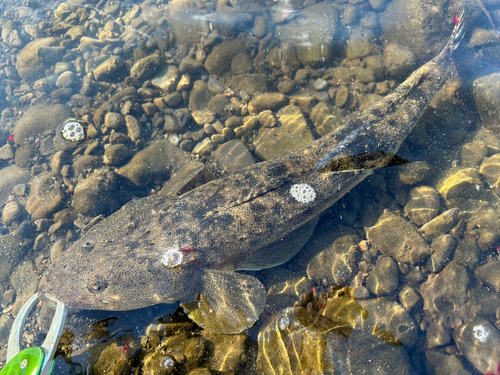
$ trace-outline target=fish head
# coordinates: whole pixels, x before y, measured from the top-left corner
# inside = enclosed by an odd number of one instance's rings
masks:
[[[124,241],[98,242],[80,240],[56,259],[43,274],[39,288],[40,299],[56,302],[63,302],[68,308],[77,309],[123,311],[136,309],[163,303],[172,303],[195,294],[200,287],[202,270],[205,264],[203,252],[189,247],[183,247],[162,242],[148,246],[137,247],[137,244]]]

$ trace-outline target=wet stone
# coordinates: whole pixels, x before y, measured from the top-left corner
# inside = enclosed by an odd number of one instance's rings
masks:
[[[484,187],[481,177],[478,170],[473,168],[455,168],[447,171],[445,175],[437,184],[436,188],[443,197],[449,207],[459,206],[465,203],[467,199],[472,199],[476,198]]]
[[[497,134],[500,130],[500,124],[498,120],[500,117],[500,73],[495,73],[490,75],[481,77],[477,79],[473,82],[473,94],[477,109],[481,117],[482,123],[485,128]]]
[[[30,297],[37,291],[38,287],[39,279],[32,262],[29,260],[22,263],[12,274],[10,278],[10,283],[16,291],[17,297],[18,300],[23,301]]]
[[[272,111],[268,110],[259,113],[258,118],[259,121],[262,126],[271,128],[277,125],[277,121]]]
[[[83,155],[74,161],[73,166],[74,171],[76,176],[82,175],[85,171],[92,171],[99,168],[103,165],[102,158],[98,156],[92,155]]]
[[[349,89],[345,86],[341,86],[337,89],[335,97],[335,105],[338,107],[344,107],[345,105],[349,103],[350,97]]]
[[[106,126],[112,129],[118,129],[122,127],[125,123],[123,116],[119,113],[113,112],[107,112],[105,116],[104,122]]]
[[[126,115],[125,118],[125,122],[127,130],[127,134],[131,141],[135,142],[139,140],[141,135],[141,130],[138,122],[134,116],[130,115]]]
[[[194,84],[189,96],[189,103],[188,108],[192,111],[200,110],[201,111],[205,109],[213,95],[208,88],[206,83],[200,80],[194,82]]]
[[[0,147],[0,160],[9,160],[14,158],[14,153],[12,147],[9,143],[8,143]]]
[[[315,127],[317,132],[322,136],[329,133],[333,131],[344,124],[344,118],[338,109],[335,108],[324,102],[320,102],[313,108],[311,112],[310,117]]]
[[[481,163],[486,156],[487,156],[488,150],[486,143],[482,141],[475,140],[475,141],[470,142],[463,145],[461,151],[461,165],[467,167],[477,168]]]
[[[179,106],[182,102],[183,101],[182,94],[178,92],[173,92],[164,97],[164,101],[166,105],[172,108],[175,108]]]
[[[379,219],[375,226],[366,228],[367,237],[371,244],[379,249],[383,254],[391,257],[395,260],[399,262],[414,264],[418,263],[424,260],[432,254],[432,250],[422,236],[417,231],[416,227],[411,223],[402,217],[385,209],[383,214]]]
[[[173,174],[171,178],[164,184],[158,195],[167,195],[174,196],[179,195],[193,188],[195,183],[202,181],[203,173],[205,169],[205,164],[198,162],[191,162],[183,166],[180,170]]]
[[[488,182],[491,186],[498,187],[500,184],[500,153],[484,159],[479,168],[479,172],[484,176],[485,176]],[[17,151],[16,156],[17,158]]]
[[[450,343],[452,339],[452,334],[451,329],[447,325],[443,325],[442,321],[436,321],[431,324],[428,328],[426,332],[426,347],[430,349],[441,346],[446,345]]]
[[[491,322],[480,315],[478,315],[471,320],[454,331],[453,337],[460,351],[475,368],[480,374],[496,374],[500,360],[500,333],[497,329]]]
[[[62,192],[60,183],[56,180],[52,174],[46,173],[35,177],[30,181],[31,188],[26,205],[26,209],[34,219],[46,218],[56,211],[62,203]]]
[[[388,257],[379,257],[375,266],[366,281],[366,286],[370,292],[379,297],[390,295],[398,288],[398,269],[396,264],[392,258]]]
[[[205,61],[205,67],[207,71],[211,74],[220,75],[229,70],[231,63],[232,58],[244,50],[243,44],[239,41],[227,39],[220,44],[214,47],[211,52],[207,57]]]
[[[36,154],[36,148],[33,144],[29,143],[24,145],[23,145],[16,150],[15,157],[15,162],[18,167],[23,168],[27,168],[31,166],[34,160],[33,160]]]
[[[324,3],[315,4],[301,10],[299,16],[288,22],[276,27],[276,34],[280,38],[283,45],[291,45],[296,47],[297,57],[300,62],[304,65],[315,65],[324,63],[330,57],[335,40],[335,35],[338,27],[339,17],[339,13],[336,7],[331,3]]]
[[[500,139],[496,136],[490,132],[483,130],[479,130],[476,134],[476,140],[483,142],[487,145],[488,155],[491,155],[500,152]]]
[[[457,240],[457,247],[454,254],[453,260],[458,264],[473,270],[478,266],[481,252],[475,241],[472,241],[467,238]]]
[[[19,52],[15,66],[19,75],[22,78],[28,81],[32,81],[43,77],[46,69],[50,68],[51,65],[59,61],[64,53],[64,48],[60,46],[60,40],[53,37],[48,37],[46,38],[38,38],[29,43]]]
[[[418,161],[409,163],[400,167],[398,171],[398,179],[402,184],[407,185],[414,185],[422,183],[427,180],[430,174],[431,168],[427,162],[423,161]]]
[[[444,353],[437,351],[426,351],[425,353],[426,357],[429,362],[431,367],[435,374],[472,375],[472,373],[466,370],[462,362],[457,355],[448,355]]]
[[[411,311],[418,306],[421,305],[422,299],[416,290],[412,286],[408,284],[403,284],[399,289],[398,293],[398,297],[400,302],[407,311]]]
[[[419,227],[425,224],[437,216],[440,207],[439,196],[436,190],[427,186],[421,186],[414,188],[410,191],[410,198],[404,209],[406,215],[412,223]]]
[[[384,298],[377,298],[358,301],[361,306],[368,311],[368,318],[363,319],[359,316],[356,317],[356,329],[360,329],[364,332],[371,334],[375,332],[389,332],[393,338],[392,342],[397,345],[397,342],[402,343],[406,347],[412,347],[417,342],[418,336],[415,322],[411,314],[399,304],[388,300]]]
[[[208,111],[192,111],[192,116],[195,121],[198,125],[202,126],[207,123],[211,123],[213,122],[215,118],[213,113]]]
[[[112,145],[105,149],[105,154],[103,160],[105,164],[113,166],[121,166],[126,162],[132,157],[132,153],[126,145],[122,144],[115,144],[117,145]]]
[[[456,241],[454,237],[448,234],[442,234],[433,240],[431,246],[433,253],[426,263],[426,267],[430,272],[437,273],[441,271],[444,267],[453,257],[453,253],[457,245]]]
[[[124,75],[125,63],[120,57],[116,56],[112,56],[106,60],[94,69],[94,76],[96,81],[104,81],[104,82],[117,80],[120,77]]]
[[[73,206],[78,213],[94,217],[101,214],[107,215],[116,210],[119,206],[116,196],[118,181],[116,174],[113,172],[101,169],[94,172],[85,179],[80,181],[75,187],[73,199]]]
[[[488,263],[477,268],[474,272],[477,279],[481,282],[486,284],[490,286],[498,293],[500,292],[500,264],[495,262],[488,262]]]
[[[38,137],[47,132],[52,132],[53,134],[58,126],[71,116],[71,112],[69,108],[60,104],[49,106],[45,106],[37,105],[30,108],[26,112],[17,122],[14,129],[15,138],[14,139],[17,144],[23,144],[29,137]]]
[[[425,224],[418,230],[421,234],[427,241],[432,242],[436,238],[442,234],[449,232],[458,222],[459,208],[454,208],[441,213],[441,214]]]
[[[282,109],[278,114],[278,118],[281,124],[281,127],[271,128],[262,128],[259,133],[255,142],[255,154],[264,160],[268,160],[272,158],[280,155],[287,151],[304,146],[314,140],[311,132],[304,117],[297,106],[290,105]]]
[[[179,71],[183,74],[193,74],[198,73],[204,69],[203,65],[201,62],[191,58],[185,57],[187,58],[182,59],[179,65]]]
[[[360,240],[357,234],[351,229],[347,227],[341,227],[332,233],[324,236],[324,242],[317,238],[319,249],[322,251],[310,261],[307,267],[307,272],[308,276],[319,284],[336,285],[348,285],[352,279],[358,272],[358,264],[361,253],[358,245]],[[330,244],[324,248],[319,244],[325,243]]]
[[[371,50],[370,42],[364,36],[354,34],[347,42],[347,48],[346,53],[348,59],[354,59],[363,57],[369,54]]]
[[[354,374],[375,374],[379,373],[381,369],[388,374],[401,374],[409,375],[414,373],[406,350],[402,347],[391,346],[370,333],[355,330],[347,338],[334,334],[328,335],[326,355],[327,360],[333,364],[336,370],[345,368],[347,361],[349,365],[349,373]]]
[[[130,72],[130,76],[139,80],[145,80],[150,78],[156,73],[160,70],[162,62],[161,57],[155,54],[153,54],[143,58],[139,60],[131,67]]]
[[[251,73],[253,69],[253,67],[252,63],[250,59],[246,53],[239,53],[233,57],[231,61],[231,71],[236,75],[240,74]]]
[[[8,226],[14,222],[22,220],[25,215],[25,211],[23,207],[18,202],[12,201],[7,203],[4,207],[2,211],[2,223],[4,226]]]
[[[209,156],[217,147],[217,145],[209,138],[205,138],[200,142],[192,149],[193,153],[199,154],[205,156]]]
[[[287,100],[285,95],[280,93],[266,93],[258,95],[251,100],[248,105],[248,109],[251,114],[257,115],[261,112],[265,110],[274,110],[278,109],[284,105],[285,105]]]
[[[174,65],[170,65],[166,67],[155,76],[151,81],[152,85],[157,88],[161,89],[166,92],[172,92],[176,90],[177,85],[180,78],[180,73],[178,68]]]
[[[249,73],[235,76],[230,80],[228,85],[232,90],[236,92],[245,91],[252,95],[256,95],[260,93],[266,93],[268,90],[268,83],[269,77],[265,74],[247,74]]]
[[[383,56],[384,60],[384,66],[388,74],[395,77],[405,77],[413,71],[416,63],[416,59],[413,53],[408,48],[398,44],[391,43],[386,46]]]
[[[246,348],[248,344],[248,337],[246,334],[226,335],[215,334],[204,330],[202,334],[207,341],[211,343],[212,351],[212,359],[210,363],[210,368],[218,372],[225,372],[237,373],[239,368],[246,358]]]
[[[144,186],[156,182],[162,182],[169,178],[171,174],[182,167],[186,162],[185,156],[178,147],[174,146],[167,139],[162,141],[154,142],[144,149],[138,152],[129,163],[119,169],[118,173],[123,176],[129,179],[138,186]]]
[[[452,261],[437,275],[430,275],[428,280],[421,285],[420,292],[424,301],[424,309],[433,312],[450,313],[463,307],[467,301],[467,295],[469,279],[466,268]]]

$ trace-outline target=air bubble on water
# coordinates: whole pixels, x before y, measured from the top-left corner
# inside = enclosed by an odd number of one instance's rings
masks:
[[[279,326],[280,330],[285,330],[288,326],[290,323],[289,318],[286,316],[284,316],[280,318],[279,322]]]
[[[62,127],[60,134],[63,139],[67,141],[75,143],[76,142],[81,142],[86,139],[86,132],[84,126],[79,122],[74,119],[68,119]]]
[[[182,263],[183,254],[184,253],[180,252],[178,248],[171,248],[166,251],[161,257],[160,261],[162,265],[168,268],[173,268],[178,266]]]
[[[316,196],[316,193],[314,189],[310,185],[306,184],[295,184],[291,186],[290,193],[298,202],[303,203],[309,203],[315,200]]]
[[[175,365],[175,364],[174,360],[170,357],[164,357],[160,362],[160,367],[166,369],[172,369]]]
[[[474,326],[473,329],[473,334],[476,339],[483,343],[484,343],[489,335],[490,332],[482,325],[480,324],[481,325]]]

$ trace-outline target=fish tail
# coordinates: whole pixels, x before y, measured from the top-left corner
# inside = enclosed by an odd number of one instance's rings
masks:
[[[464,9],[456,19],[456,24],[448,41],[446,45],[443,50],[444,53],[451,55],[453,51],[457,49],[464,35],[464,14],[465,12]]]

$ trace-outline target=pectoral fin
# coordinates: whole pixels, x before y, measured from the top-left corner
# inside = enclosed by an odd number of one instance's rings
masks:
[[[201,294],[197,301],[193,303],[183,303],[182,305],[191,319],[203,328],[211,332],[223,334],[236,334],[251,326],[257,321],[265,306],[265,290],[263,285],[255,278],[248,275],[232,272],[216,270],[205,270],[202,279],[203,285]]]
[[[238,265],[237,270],[257,270],[274,267],[282,264],[286,262],[296,255],[309,239],[312,235],[315,227],[318,221],[318,216],[282,238],[266,246],[255,251],[247,257],[243,264]]]

